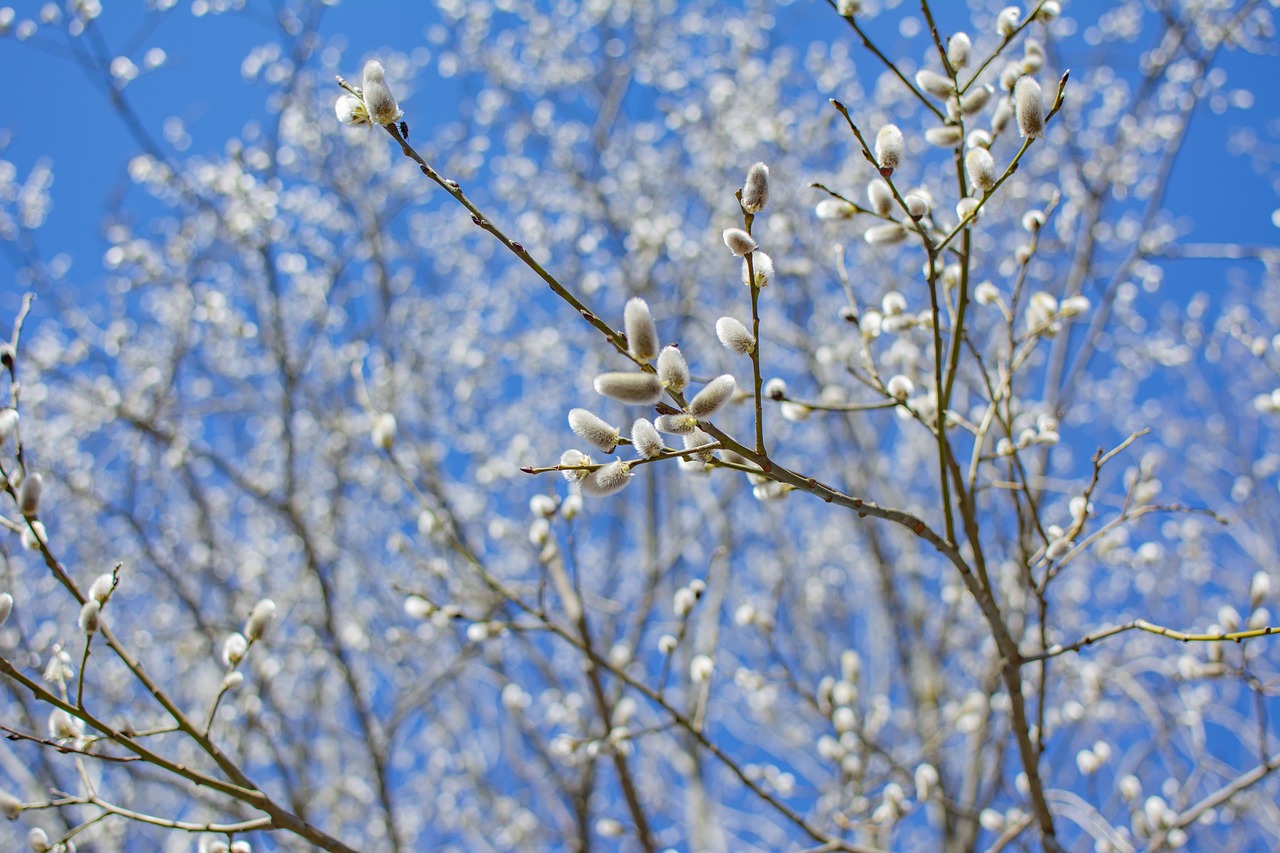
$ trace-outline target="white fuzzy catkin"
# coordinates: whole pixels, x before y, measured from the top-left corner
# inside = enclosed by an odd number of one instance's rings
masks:
[[[882,216],[888,215],[892,209],[894,198],[892,190],[886,181],[877,177],[868,184],[867,193],[869,203],[873,211]]]
[[[629,483],[632,476],[629,465],[621,460],[616,460],[588,474],[581,482],[582,492],[588,496],[597,497],[604,497],[617,493]]]
[[[363,101],[355,96],[345,92],[337,100],[335,104],[335,115],[341,123],[350,126],[370,126],[370,117]]]
[[[1045,123],[1043,97],[1040,85],[1031,76],[1022,76],[1016,83],[1014,90],[1015,111],[1020,132],[1023,137],[1034,138],[1043,136]]]
[[[900,165],[904,149],[904,138],[900,129],[894,124],[889,124],[880,129],[876,136],[875,149],[876,158],[881,168],[891,172]],[[874,198],[872,203],[875,208]]]
[[[733,255],[741,257],[754,251],[758,244],[746,231],[738,228],[728,228],[723,231],[723,240]]]
[[[915,74],[915,80],[918,86],[925,91],[938,97],[945,98],[955,93],[956,89],[954,81],[943,75],[929,69],[922,69]]]
[[[649,420],[642,418],[634,422],[631,432],[632,443],[639,455],[644,458],[654,458],[660,455],[664,448],[664,443],[658,431]]]
[[[397,430],[397,423],[393,414],[384,412],[375,415],[371,429],[371,441],[375,448],[388,451],[394,446]]]
[[[870,228],[864,233],[864,238],[867,243],[873,245],[890,245],[902,242],[906,239],[908,233],[904,227],[897,223],[888,223]]]
[[[9,407],[4,407],[0,409],[0,447],[3,447],[11,435],[16,432],[19,421],[19,415],[16,409]]]
[[[962,221],[974,214],[979,204],[979,200],[973,197],[964,197],[958,202],[956,207],[957,217]],[[976,215],[969,221],[971,222],[977,219]]]
[[[856,208],[851,204],[840,199],[830,198],[819,201],[815,207],[815,215],[822,220],[838,220],[849,219],[857,213]]]
[[[363,100],[371,121],[381,125],[391,124],[399,120],[403,114],[385,81],[385,71],[382,65],[374,59],[365,64],[363,72],[362,89]]]
[[[682,438],[683,443],[686,450],[693,450],[697,448],[715,444],[716,440],[712,436],[700,429],[696,429]],[[714,456],[714,449],[692,454],[690,458],[697,462],[710,463]]]
[[[690,372],[686,361],[680,350],[676,346],[672,345],[664,348],[659,355],[657,368],[659,381],[662,387],[675,393],[680,393],[688,386],[690,379]]]
[[[573,432],[596,448],[606,453],[612,453],[616,446],[620,433],[619,429],[611,425],[587,409],[575,408],[568,413],[568,422]]]
[[[78,624],[82,632],[88,635],[96,634],[99,629],[101,620],[101,606],[95,599],[89,599],[81,608],[78,620]]]
[[[736,389],[736,383],[732,375],[724,374],[712,380],[696,395],[689,402],[687,409],[688,413],[701,420],[712,417],[722,409],[728,402]]]
[[[41,474],[32,472],[27,474],[23,479],[19,488],[19,507],[24,517],[33,518],[38,515],[43,486],[43,479]]]
[[[604,396],[627,404],[644,405],[656,403],[662,395],[662,386],[658,377],[652,373],[611,372],[601,374],[596,377],[593,384],[596,391]]]
[[[996,136],[1004,131],[1013,115],[1013,108],[1009,98],[1002,98],[993,113],[991,123],[991,133]]]
[[[659,344],[657,329],[648,305],[644,298],[634,297],[627,302],[624,311],[624,326],[627,339],[629,353],[638,360],[650,360],[658,354]]]
[[[756,288],[762,288],[768,285],[774,276],[774,265],[772,259],[767,253],[758,250],[751,254],[750,265],[747,258],[743,259],[741,276],[744,285],[750,286],[751,282],[751,276],[753,273]]]
[[[957,32],[948,40],[947,49],[947,58],[953,68],[960,69],[968,65],[971,49],[971,39],[965,32]]]
[[[3,626],[11,614],[14,602],[12,595],[7,593],[0,593],[0,627]]]
[[[930,208],[929,202],[923,196],[914,193],[907,195],[904,199],[908,213],[912,219],[918,221],[929,214]]]
[[[1020,21],[1021,13],[1019,7],[1013,6],[1007,6],[998,13],[996,21],[996,29],[998,34],[1006,38],[1012,35],[1016,30]]]
[[[102,604],[106,604],[114,589],[115,585],[115,576],[110,571],[99,575],[92,584],[89,590],[88,596]]]
[[[944,125],[930,128],[925,131],[926,141],[935,146],[945,148],[955,147],[963,141],[963,131],[961,127],[956,125]]]
[[[756,214],[763,210],[768,198],[769,186],[768,182],[769,174],[768,166],[762,162],[757,162],[749,170],[742,193],[742,207],[747,213]]]
[[[587,455],[575,449],[570,449],[562,453],[558,464],[563,468],[562,473],[565,479],[570,482],[579,482],[589,473],[583,466],[592,465],[592,459]]]
[[[755,340],[744,324],[735,318],[726,316],[718,319],[716,325],[717,336],[724,347],[733,352],[744,355],[748,355],[755,351]]]
[[[222,661],[226,667],[235,667],[243,660],[248,648],[248,641],[243,634],[234,631],[224,641],[222,649]]]
[[[980,111],[989,103],[993,90],[989,87],[984,86],[972,89],[961,98],[959,103],[960,111],[963,115],[972,115]]]
[[[994,188],[996,179],[996,170],[993,157],[986,148],[979,147],[970,149],[966,155],[965,162],[971,187],[984,193]]]
[[[255,641],[261,638],[274,617],[276,610],[276,604],[270,599],[262,599],[255,604],[245,624],[243,632],[248,640]]]
[[[17,820],[21,814],[24,806],[22,802],[6,791],[0,791],[0,815],[2,815],[10,821]]]
[[[693,432],[697,427],[697,418],[687,412],[668,415],[660,415],[655,420],[655,428],[661,432],[674,435],[686,435]]]

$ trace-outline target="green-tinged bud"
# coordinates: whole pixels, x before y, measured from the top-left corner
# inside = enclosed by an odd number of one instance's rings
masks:
[[[263,599],[255,604],[245,624],[243,633],[248,640],[255,641],[260,640],[273,619],[276,611],[276,604],[270,599]]]
[[[945,148],[951,148],[963,143],[963,131],[961,127],[956,125],[944,125],[931,128],[925,131],[926,141],[935,146]]]
[[[19,506],[24,517],[33,518],[38,515],[41,496],[42,496],[43,480],[42,475],[38,473],[28,473],[22,480],[19,490]]]
[[[957,216],[959,220],[963,221],[975,213],[980,203],[978,199],[970,196],[963,198],[957,203],[956,210]],[[976,221],[977,217],[976,214],[971,221]]]
[[[894,202],[893,192],[886,181],[877,178],[868,183],[867,194],[870,206],[874,212],[882,216],[888,215],[892,209]]]
[[[660,415],[655,420],[655,428],[661,432],[674,435],[686,435],[693,432],[697,427],[697,418],[687,412],[668,415]]]
[[[904,227],[897,223],[888,223],[870,228],[864,233],[864,238],[867,243],[873,245],[890,245],[903,242],[909,234]]]
[[[977,191],[984,193],[991,191],[995,187],[996,177],[996,169],[993,157],[986,148],[979,147],[970,149],[966,155],[965,162],[971,187]]]
[[[715,444],[717,439],[700,429],[696,429],[681,438],[686,450],[691,450]],[[694,453],[688,458],[705,463],[712,461],[714,454],[714,449],[709,449],[703,452]]]
[[[971,39],[965,32],[957,32],[948,40],[947,49],[947,58],[953,68],[960,69],[968,66],[971,49]]]
[[[736,383],[732,375],[725,374],[718,377],[710,382],[695,396],[689,402],[687,409],[688,413],[701,420],[712,417],[722,409],[728,402],[736,389]]]
[[[837,0],[836,6],[839,15],[843,17],[850,18],[862,11],[862,0]]]
[[[658,333],[648,305],[644,299],[637,297],[627,301],[624,312],[624,324],[629,352],[633,358],[646,361],[655,357],[659,350]]]
[[[244,635],[238,632],[233,632],[225,639],[222,650],[222,662],[228,667],[238,666],[243,659],[248,649],[248,640]]]
[[[39,551],[42,544],[48,543],[47,531],[42,521],[32,520],[21,530],[21,543],[24,549],[31,551]]]
[[[738,228],[728,228],[723,231],[723,240],[734,256],[742,257],[756,250],[758,243],[745,231]]]
[[[48,731],[51,739],[61,741],[76,740],[83,734],[84,728],[83,721],[60,708],[56,708],[51,713],[48,720]]]
[[[745,257],[742,264],[742,278],[743,284],[749,286],[751,283],[749,273],[754,273],[755,287],[762,288],[768,285],[774,276],[774,265],[770,256],[766,253],[757,250],[751,256],[749,270],[748,261]]]
[[[767,165],[762,162],[758,162],[750,168],[742,192],[742,207],[745,212],[755,214],[761,212],[767,203],[769,188],[768,182],[769,172]]]
[[[605,497],[616,493],[622,489],[629,483],[632,476],[629,465],[620,459],[608,464],[588,474],[581,482],[582,493],[592,497]]]
[[[1017,81],[1014,91],[1015,110],[1020,133],[1024,137],[1032,138],[1043,137],[1045,122],[1042,90],[1040,86],[1032,77],[1024,76]]]
[[[243,684],[244,678],[243,672],[239,671],[235,671],[226,674],[222,681],[222,689],[228,692],[236,690]]]
[[[584,466],[593,465],[592,458],[574,448],[566,451],[560,457],[559,464],[562,468],[562,474],[568,482],[579,482],[589,473]]]
[[[1020,9],[1015,6],[1007,6],[998,13],[996,21],[996,32],[1003,37],[1007,38],[1012,35],[1016,30],[1020,21],[1021,15]]]
[[[925,91],[940,98],[945,98],[955,93],[956,89],[954,81],[943,75],[928,69],[922,69],[915,74],[915,80],[918,86]]]
[[[1061,4],[1055,0],[1046,0],[1039,8],[1034,17],[1037,20],[1047,23],[1057,18],[1061,13]]]
[[[748,355],[755,351],[755,340],[744,324],[734,318],[725,316],[716,321],[716,334],[723,346],[733,352],[744,355]]]
[[[4,625],[11,614],[14,602],[12,595],[7,593],[0,593],[0,628]]]
[[[88,635],[96,634],[101,624],[101,605],[95,599],[89,599],[82,607],[79,614],[78,624],[82,632]]]
[[[618,428],[611,425],[588,410],[581,408],[575,408],[568,413],[568,422],[573,432],[604,453],[612,453],[617,444],[620,433]]]
[[[642,418],[634,422],[631,433],[632,443],[639,455],[644,458],[654,458],[660,455],[664,448],[664,443],[653,423],[646,419]]]
[[[974,290],[974,300],[977,304],[982,305],[998,304],[1000,300],[999,290],[991,281],[984,281],[977,286]]]
[[[895,124],[889,124],[880,129],[877,135],[875,145],[876,158],[883,173],[890,174],[900,166],[905,146],[903,134]],[[876,207],[874,198],[871,206]]]
[[[42,828],[34,827],[29,830],[27,837],[27,844],[32,853],[49,853],[53,849],[47,834]]]
[[[819,201],[815,207],[815,215],[821,220],[839,220],[848,219],[855,215],[856,209],[853,205],[840,199],[830,198]]]
[[[363,68],[362,95],[370,120],[378,125],[388,125],[400,120],[403,114],[386,83],[384,67],[378,62],[372,59]]]
[[[663,388],[675,393],[681,393],[688,386],[690,379],[690,372],[684,356],[676,346],[671,345],[664,348],[659,355],[657,367],[659,381]]]
[[[663,389],[659,378],[652,373],[611,372],[598,375],[594,381],[594,388],[601,395],[627,404],[646,405],[656,403],[661,397]]]
[[[891,377],[885,388],[889,394],[900,401],[904,401],[910,396],[914,389],[913,384],[909,378],[902,374],[898,374]]]

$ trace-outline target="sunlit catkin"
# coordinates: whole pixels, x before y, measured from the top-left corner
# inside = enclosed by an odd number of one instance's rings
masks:
[[[385,71],[381,63],[371,59],[365,66],[363,71],[362,92],[364,103],[370,119],[381,126],[391,124],[399,120],[403,114],[385,81]]]
[[[986,148],[978,147],[969,149],[965,158],[965,163],[971,187],[984,193],[988,192],[994,188],[996,180],[996,169],[993,157]]]
[[[647,405],[657,402],[662,394],[662,386],[659,378],[652,373],[612,372],[598,375],[593,384],[596,391],[603,396],[628,404],[639,405]]]
[[[95,600],[91,599],[82,604],[78,620],[78,624],[82,632],[88,635],[96,634],[101,624],[101,605]]]
[[[26,475],[23,479],[19,488],[19,505],[24,518],[35,518],[39,513],[39,509],[43,488],[43,479],[41,474],[32,472]]]
[[[642,417],[634,422],[631,433],[632,443],[639,455],[644,458],[654,458],[660,455],[664,448],[663,440],[652,422]]]
[[[617,444],[620,433],[619,429],[611,425],[587,409],[575,408],[568,413],[568,422],[573,432],[596,448],[606,453],[612,453]]]
[[[744,355],[750,355],[755,349],[755,340],[744,324],[735,318],[726,316],[718,319],[716,325],[717,337],[725,348],[733,352]]]
[[[867,189],[867,195],[869,203],[873,211],[882,216],[888,215],[892,209],[894,202],[893,192],[888,183],[880,178],[876,178],[869,183]]]
[[[880,129],[877,135],[875,145],[875,153],[882,172],[887,176],[900,165],[904,150],[904,138],[900,129],[894,124],[889,124]],[[872,205],[876,206],[873,198]]]
[[[1045,121],[1042,89],[1033,77],[1024,76],[1018,79],[1014,92],[1015,111],[1020,133],[1023,137],[1034,138],[1043,137]]]
[[[947,49],[947,55],[948,61],[954,69],[961,69],[968,65],[971,51],[971,39],[965,32],[957,32],[948,40]]]
[[[245,624],[243,632],[247,639],[251,641],[260,640],[273,619],[276,611],[276,604],[270,599],[262,599],[255,604]]]
[[[714,379],[689,401],[687,412],[700,420],[712,417],[722,409],[731,398],[736,388],[736,383],[732,375],[724,374]]]
[[[690,372],[686,361],[680,350],[676,346],[672,345],[664,348],[659,355],[657,369],[661,387],[675,393],[680,393],[688,386],[690,379]]]
[[[741,257],[754,251],[757,247],[756,241],[744,230],[737,228],[728,228],[723,231],[723,240],[733,255]]]
[[[757,162],[749,169],[745,184],[742,191],[742,207],[745,212],[753,214],[758,213],[764,209],[768,198],[769,186],[769,170],[767,165],[762,162]]]
[[[628,301],[624,310],[624,326],[627,339],[628,351],[633,358],[646,361],[655,357],[660,349],[657,330],[647,302],[643,298],[635,297]]]
[[[617,493],[629,483],[632,476],[629,465],[621,460],[616,460],[588,474],[581,482],[582,492],[588,496],[597,497],[604,497]]]

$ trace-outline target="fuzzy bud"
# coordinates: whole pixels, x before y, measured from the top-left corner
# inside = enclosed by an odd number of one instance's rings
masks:
[[[697,427],[697,418],[687,412],[669,415],[660,415],[655,420],[655,428],[661,432],[674,435],[686,435],[692,433]]]
[[[568,422],[573,432],[598,449],[606,453],[612,453],[617,444],[620,433],[619,429],[611,425],[588,410],[581,408],[575,408],[568,413]]]
[[[687,409],[688,413],[701,420],[709,418],[719,412],[730,399],[736,389],[736,384],[732,375],[725,374],[718,377],[710,382],[695,396],[689,402]]]
[[[986,148],[979,147],[970,149],[966,155],[965,162],[971,187],[983,193],[989,192],[994,188],[996,180],[996,170],[993,157]]]
[[[605,497],[616,493],[628,484],[632,476],[629,465],[621,460],[616,460],[590,473],[581,481],[581,487],[584,494],[594,497]]]
[[[699,429],[695,429],[682,437],[683,445],[686,450],[692,450],[717,443],[714,437]],[[707,463],[713,460],[714,454],[714,449],[709,449],[703,452],[694,453],[689,458],[697,462]]]
[[[862,11],[862,4],[861,0],[837,0],[837,13],[843,17],[850,18]]]
[[[959,106],[960,112],[964,115],[972,115],[982,110],[989,102],[993,94],[991,87],[984,86],[975,88],[968,92],[960,99]]]
[[[900,401],[905,401],[910,395],[914,389],[913,384],[909,378],[901,374],[897,374],[890,378],[886,385],[886,389],[889,394]]]
[[[248,642],[245,636],[238,632],[233,632],[225,639],[222,650],[222,659],[225,666],[235,667],[243,660],[248,648]]]
[[[928,200],[920,194],[913,193],[907,195],[904,199],[908,213],[912,219],[918,222],[930,212],[930,206]]]
[[[977,218],[975,212],[980,204],[979,200],[973,197],[966,197],[957,202],[956,211],[958,219],[964,221],[972,216],[971,222]]]
[[[717,336],[724,347],[733,352],[743,355],[748,355],[754,352],[756,343],[754,338],[743,323],[734,318],[726,316],[719,318],[716,324],[716,330]]]
[[[363,71],[362,92],[365,106],[371,121],[380,125],[389,125],[399,120],[403,114],[386,83],[384,67],[378,62],[372,59],[365,66]]]
[[[228,692],[236,690],[243,684],[244,678],[243,672],[239,671],[234,671],[225,675],[222,681],[222,689]]]
[[[90,598],[99,602],[99,604],[105,605],[113,592],[116,584],[115,574],[108,572],[99,575],[94,581],[90,587],[88,594]]]
[[[1020,132],[1023,137],[1034,138],[1043,136],[1045,123],[1042,88],[1032,77],[1024,76],[1017,81],[1014,91],[1015,110]]]
[[[631,433],[632,444],[642,458],[654,458],[660,455],[664,448],[664,443],[653,423],[646,419],[641,418],[635,421]]]
[[[751,255],[750,265],[745,257],[742,264],[742,280],[744,285],[748,286],[752,285],[751,276],[754,275],[754,283],[757,288],[762,288],[768,285],[774,276],[774,265],[770,255],[758,250]]]
[[[655,403],[660,399],[663,390],[660,380],[656,375],[648,373],[612,372],[598,375],[593,382],[595,390],[603,396],[628,404],[647,405]]]
[[[965,32],[957,32],[948,40],[947,49],[947,58],[953,68],[960,69],[968,66],[971,49],[971,39]]]
[[[871,181],[868,185],[867,194],[870,205],[873,211],[882,216],[888,215],[892,209],[894,198],[892,190],[886,181],[878,178]]]
[[[1020,21],[1021,13],[1019,8],[1015,6],[1007,6],[998,13],[996,21],[996,29],[998,34],[1006,38],[1012,36],[1016,30]]]
[[[936,127],[932,127],[925,131],[926,141],[935,146],[945,148],[951,148],[963,143],[963,129],[957,125],[943,125]]]
[[[738,228],[728,228],[723,231],[723,240],[733,255],[742,257],[756,250],[758,243],[745,231]]]
[[[395,416],[390,413],[383,412],[375,415],[371,429],[371,440],[375,448],[386,451],[391,450],[394,445],[397,431],[397,424]]]
[[[101,620],[101,605],[95,599],[89,599],[81,608],[78,619],[78,624],[82,632],[88,635],[96,634],[100,626]]]
[[[849,219],[857,212],[855,207],[849,203],[839,199],[830,198],[819,201],[815,207],[815,215],[821,220],[838,220]]]
[[[16,820],[20,815],[23,810],[23,803],[12,795],[5,791],[0,791],[0,813],[9,820]]]
[[[23,548],[30,551],[40,551],[42,545],[46,545],[48,541],[47,532],[43,522],[36,520],[28,521],[28,526],[22,529],[20,538]]]
[[[1271,583],[1269,575],[1262,571],[1257,571],[1252,578],[1250,588],[1250,604],[1251,608],[1255,609],[1261,606],[1270,597],[1271,587]],[[3,620],[0,620],[1,625]]]
[[[742,192],[742,207],[747,213],[756,214],[763,210],[768,198],[769,186],[768,182],[769,174],[768,166],[762,162],[758,162],[750,168]]]
[[[900,129],[894,124],[889,124],[880,129],[877,135],[875,145],[876,158],[882,170],[891,173],[900,165],[904,149],[904,138]],[[874,198],[872,203],[875,208]]]
[[[23,478],[19,490],[19,501],[20,509],[24,517],[33,518],[38,515],[43,483],[42,475],[38,473],[30,473]]]
[[[922,69],[915,74],[915,81],[920,88],[929,93],[941,98],[945,98],[955,93],[956,89],[954,81],[943,75],[928,69]]]
[[[559,462],[564,478],[570,482],[577,482],[583,479],[588,473],[584,466],[593,464],[591,458],[577,449],[571,449],[564,452],[561,456]]]
[[[19,415],[16,409],[9,407],[0,408],[0,447],[3,447],[9,438],[16,433],[19,421]]]
[[[688,386],[690,379],[690,372],[686,361],[679,349],[674,346],[666,346],[659,355],[657,369],[661,387],[675,393],[681,393]]]
[[[638,360],[648,360],[655,357],[659,350],[658,333],[648,305],[644,299],[637,297],[627,301],[624,312],[624,324],[629,353]]]
[[[263,599],[255,604],[245,624],[243,633],[248,640],[253,641],[260,640],[274,617],[276,610],[276,604],[270,599]]]
[[[337,118],[342,124],[350,126],[367,126],[371,124],[369,114],[362,100],[348,93],[343,93],[337,100],[335,104],[335,113]]]
[[[46,832],[41,827],[34,827],[29,830],[27,837],[27,844],[32,853],[49,853],[53,849]]]
[[[870,228],[864,233],[864,238],[867,243],[873,245],[890,245],[903,242],[906,238],[908,233],[904,227],[897,223],[888,223]]]
[[[4,625],[11,614],[14,602],[12,595],[7,593],[0,593],[0,628]]]
[[[714,661],[707,655],[701,654],[696,656],[691,660],[690,667],[690,677],[693,682],[698,683],[709,681],[714,671]]]
[[[785,380],[776,377],[768,380],[765,384],[763,390],[764,395],[774,400],[782,400],[786,398],[788,393],[788,389]]]
[[[1000,300],[999,290],[991,281],[984,281],[977,286],[974,290],[973,296],[976,303],[980,305],[984,305],[997,304]]]

